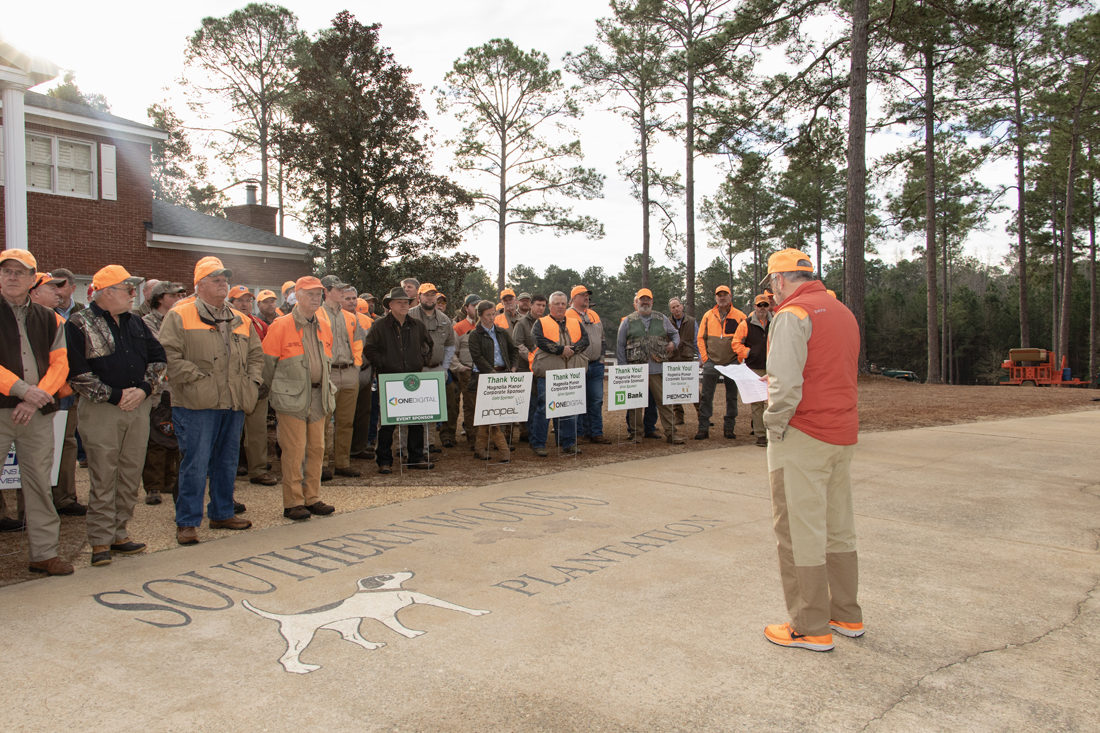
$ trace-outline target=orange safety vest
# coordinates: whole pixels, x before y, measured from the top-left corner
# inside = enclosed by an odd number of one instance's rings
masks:
[[[188,330],[216,330],[215,326],[203,321],[197,310],[197,306],[192,298],[191,302],[174,306],[172,310],[176,310],[180,313],[183,329]],[[226,306],[231,313],[241,318],[242,323],[231,332],[238,335],[247,340],[251,334],[252,324],[250,318],[246,315],[230,307]]]
[[[304,347],[302,343],[301,334],[292,315],[286,315],[278,318],[273,321],[268,330],[268,336],[263,342],[264,353],[280,360],[304,355]],[[333,339],[330,322],[325,317],[317,318],[318,326],[318,334],[326,356],[331,359]],[[319,313],[324,308],[318,308]]]
[[[340,312],[344,319],[353,358],[353,363],[357,366],[362,366],[363,341],[357,341],[354,337],[356,329],[357,319],[350,313],[342,309]],[[322,310],[326,312],[324,314],[327,319],[331,314],[326,308],[322,307],[319,311]]]
[[[557,342],[561,342],[561,335],[559,325],[551,316],[547,315],[538,320],[542,325],[544,337],[551,341]],[[570,341],[569,345],[577,343],[583,336],[581,329],[580,321],[576,318],[570,319],[567,317],[566,322],[566,326]],[[533,369],[536,353],[540,350],[537,347],[530,351],[528,357],[529,367]]]

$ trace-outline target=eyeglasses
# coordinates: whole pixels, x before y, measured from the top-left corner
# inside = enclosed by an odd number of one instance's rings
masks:
[[[103,289],[115,290],[121,292],[126,292],[132,296],[136,294],[136,286],[127,286],[123,288],[116,286],[109,286]]]
[[[26,268],[19,269],[7,268],[2,268],[0,271],[0,275],[7,277],[26,278],[30,277],[32,273]]]

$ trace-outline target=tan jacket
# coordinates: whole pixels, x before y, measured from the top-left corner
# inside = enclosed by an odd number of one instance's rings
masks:
[[[213,409],[230,409],[251,412],[255,407],[264,364],[261,342],[249,319],[233,309],[228,309],[233,316],[230,322],[229,355],[227,360],[225,342],[216,325],[202,316],[195,301],[175,308],[165,316],[161,326],[160,340],[168,359],[168,377],[171,387],[173,406],[194,410]]]

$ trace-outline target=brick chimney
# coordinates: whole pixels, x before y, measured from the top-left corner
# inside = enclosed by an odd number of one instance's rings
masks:
[[[237,206],[227,207],[224,210],[227,219],[236,223],[266,231],[273,234],[277,234],[276,224],[278,208],[274,207],[258,205],[256,201],[257,185],[249,182],[246,186],[246,204]]]

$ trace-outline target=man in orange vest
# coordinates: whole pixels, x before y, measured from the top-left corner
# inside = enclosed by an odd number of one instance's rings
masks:
[[[563,369],[586,368],[587,362],[584,354],[590,342],[588,334],[581,325],[579,320],[566,317],[567,301],[566,295],[559,291],[549,297],[549,315],[540,318],[532,329],[532,337],[537,347],[530,365],[536,381],[536,401],[535,413],[529,424],[529,443],[536,456],[547,457],[546,445],[549,421],[546,415],[545,403],[546,387],[546,372]],[[563,453],[581,454],[576,437],[577,417],[554,418],[554,428],[558,447]]]
[[[289,314],[294,304],[292,296],[295,284],[295,281],[286,281],[282,286],[282,295],[285,303],[280,307],[276,309],[277,314],[281,316]]]
[[[275,486],[279,480],[267,470],[268,462],[268,395],[266,387],[261,387],[256,406],[246,415],[242,433],[242,447],[243,457],[239,459],[241,464],[238,470],[238,475],[248,475],[251,484],[267,486]],[[268,330],[268,323],[252,313],[253,303],[252,293],[245,286],[235,286],[230,289],[228,300],[231,307],[243,314],[250,320],[262,343]],[[272,302],[275,294],[271,294]]]
[[[762,376],[766,374],[767,342],[768,329],[770,324],[771,302],[767,295],[762,294],[755,297],[753,313],[741,322],[733,339],[733,347],[740,360],[757,374]],[[763,421],[763,415],[767,404],[763,401],[751,403],[753,432],[758,446],[767,447],[766,431]]]
[[[766,626],[765,638],[778,645],[826,652],[833,648],[832,631],[850,638],[864,635],[862,611],[857,599],[858,575],[850,473],[850,466],[858,431],[857,392],[857,366],[860,341],[857,323],[849,309],[827,293],[822,282],[813,280],[813,267],[807,255],[790,248],[769,257],[768,278],[779,306],[769,329],[767,364],[769,402],[764,417],[768,440],[768,466],[782,583],[791,622]]]
[[[275,320],[263,345],[264,357],[263,381],[270,387],[270,402],[279,419],[279,443],[282,449],[282,461],[284,517],[297,521],[308,520],[313,515],[330,515],[336,509],[320,500],[321,473],[324,459],[324,428],[335,407],[335,399],[329,383],[332,354],[333,330],[328,319],[320,312],[324,298],[324,287],[319,279],[306,275],[295,282],[296,306],[290,315]]]
[[[159,337],[168,359],[168,378],[172,393],[173,423],[181,452],[176,506],[177,544],[192,545],[199,543],[197,529],[203,517],[203,502],[209,477],[210,502],[207,508],[210,529],[244,530],[251,527],[251,522],[234,516],[237,511],[233,495],[244,416],[255,408],[262,382],[263,352],[260,339],[250,320],[227,305],[230,272],[217,257],[204,257],[197,262],[194,275],[195,295],[191,302],[182,301],[164,316]]]
[[[361,362],[359,366],[359,390],[356,401],[351,446],[351,457],[361,459],[373,459],[375,453],[369,444],[368,436],[373,397],[372,386],[373,372],[369,361],[361,355]],[[374,323],[369,313],[369,306],[366,301],[359,297],[355,288],[350,288],[344,291],[343,308],[354,316],[363,335],[364,343],[366,334]]]
[[[506,288],[500,292],[500,303],[503,307],[503,311],[495,318],[494,323],[496,327],[501,328],[509,332],[509,336],[512,337],[512,330],[518,320],[516,298],[515,292],[511,288]]]
[[[720,380],[725,382],[725,393],[726,409],[723,427],[724,438],[735,439],[735,423],[738,412],[736,383],[717,372],[716,366],[727,366],[738,363],[738,358],[733,347],[734,337],[740,324],[745,318],[745,314],[732,306],[732,297],[729,287],[720,284],[715,291],[716,306],[704,314],[699,326],[697,340],[701,365],[701,387],[700,398],[697,408],[699,423],[695,440],[706,440],[709,436],[710,419],[713,413],[713,400],[717,385]]]
[[[609,444],[613,442],[603,434],[602,408],[604,397],[604,384],[606,341],[604,326],[598,314],[590,308],[591,291],[581,284],[572,288],[570,295],[570,306],[566,312],[567,318],[577,320],[588,335],[590,344],[584,352],[587,359],[586,376],[586,413],[578,417],[578,436],[587,438],[593,444]]]

